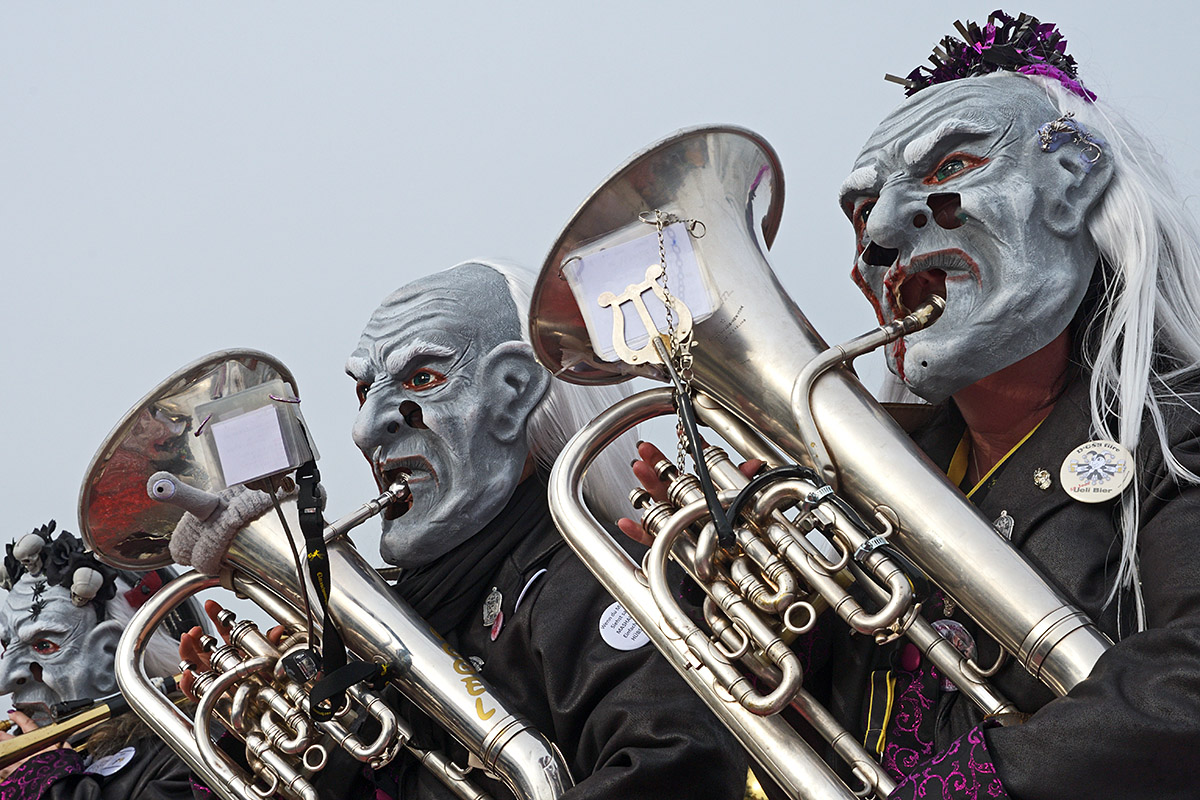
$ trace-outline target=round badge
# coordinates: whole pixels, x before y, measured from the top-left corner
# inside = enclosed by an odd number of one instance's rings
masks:
[[[599,625],[599,631],[603,640],[611,647],[618,650],[627,651],[637,649],[649,643],[649,638],[632,617],[619,603],[615,602],[605,609],[600,618]]]
[[[136,754],[135,748],[127,747],[113,754],[93,761],[84,771],[105,776],[113,775],[131,761]]]
[[[1105,440],[1095,440],[1076,447],[1065,459],[1060,470],[1060,481],[1063,488],[1070,496],[1079,501],[1089,503],[1098,503],[1114,498],[1129,485],[1133,477],[1133,459],[1129,451],[1116,442]]]

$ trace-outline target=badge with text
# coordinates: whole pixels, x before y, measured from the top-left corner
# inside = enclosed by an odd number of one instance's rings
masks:
[[[105,776],[113,775],[131,761],[136,754],[135,748],[127,747],[115,753],[95,760],[84,771]]]
[[[1076,447],[1065,459],[1060,470],[1060,481],[1064,490],[1074,499],[1088,503],[1098,503],[1114,498],[1129,485],[1133,477],[1133,459],[1129,451],[1118,443],[1106,440],[1095,440]]]
[[[599,625],[599,631],[603,640],[611,647],[618,650],[627,651],[636,649],[649,643],[649,638],[632,617],[619,603],[615,602],[605,609],[600,618]]]

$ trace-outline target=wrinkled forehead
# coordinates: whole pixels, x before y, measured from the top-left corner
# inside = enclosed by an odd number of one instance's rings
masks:
[[[460,352],[469,347],[487,351],[504,342],[521,339],[521,320],[504,276],[486,265],[467,264],[411,282],[385,299],[369,320],[351,359],[367,359],[378,368],[383,366],[389,352],[400,346],[427,346],[432,349]]]
[[[15,635],[23,640],[47,633],[53,633],[63,636],[82,635],[97,623],[95,610],[89,606],[77,607],[71,603],[69,590],[60,586],[49,586],[36,598],[11,593],[0,611],[0,631],[9,636]],[[37,614],[33,613],[35,603],[40,603],[41,607]]]
[[[898,167],[917,163],[941,142],[955,136],[969,137],[1034,138],[1039,127],[1059,115],[1043,89],[1026,78],[1004,73],[950,82],[923,90],[907,100],[884,119],[870,136],[855,162],[855,171],[869,170],[873,167]]]

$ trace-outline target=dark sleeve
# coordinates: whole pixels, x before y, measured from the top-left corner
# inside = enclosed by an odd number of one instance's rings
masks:
[[[114,774],[106,776],[83,771],[82,760],[70,750],[80,764],[79,770],[57,780],[41,797],[48,800],[191,800],[195,797],[190,772],[179,758],[162,742],[152,739],[144,739],[135,744],[136,752],[132,760]]]
[[[567,756],[577,786],[563,796],[572,800],[588,798],[728,800],[745,796],[747,759],[735,740],[650,643],[631,651],[618,650],[605,643],[599,633],[599,619],[612,600],[579,561],[568,553],[558,568],[552,570],[534,599],[531,620],[531,645],[540,664],[555,729],[550,734]]]
[[[1198,797],[1200,785],[1194,762],[1200,750],[1200,547],[1200,487],[1178,488],[1159,468],[1143,488],[1139,544],[1142,584],[1147,614],[1147,630],[1125,638],[1101,657],[1091,675],[1065,696],[1046,704],[1023,725],[985,731],[998,774],[1011,795],[1022,800],[1058,800],[1067,786],[1072,796],[1167,800]],[[1172,450],[1194,472],[1200,464],[1200,450],[1194,437]]]

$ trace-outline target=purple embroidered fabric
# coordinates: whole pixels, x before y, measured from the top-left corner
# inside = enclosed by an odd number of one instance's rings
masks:
[[[933,755],[933,733],[925,723],[926,713],[933,710],[939,678],[934,668],[923,661],[914,671],[908,672],[909,682],[896,698],[881,764],[894,779],[899,780],[910,772],[922,761]],[[906,673],[902,672],[898,675],[902,680]]]
[[[190,784],[193,795],[196,799],[214,797],[216,796],[214,792],[206,786],[196,780],[194,776],[190,780]]]
[[[0,800],[36,800],[56,782],[70,775],[84,773],[84,763],[82,757],[74,750],[63,748],[36,754],[15,770],[11,776],[0,784]]]
[[[1009,796],[997,774],[988,751],[982,725],[969,731],[954,742],[945,750],[906,775],[890,796],[888,800],[1009,800]]]

